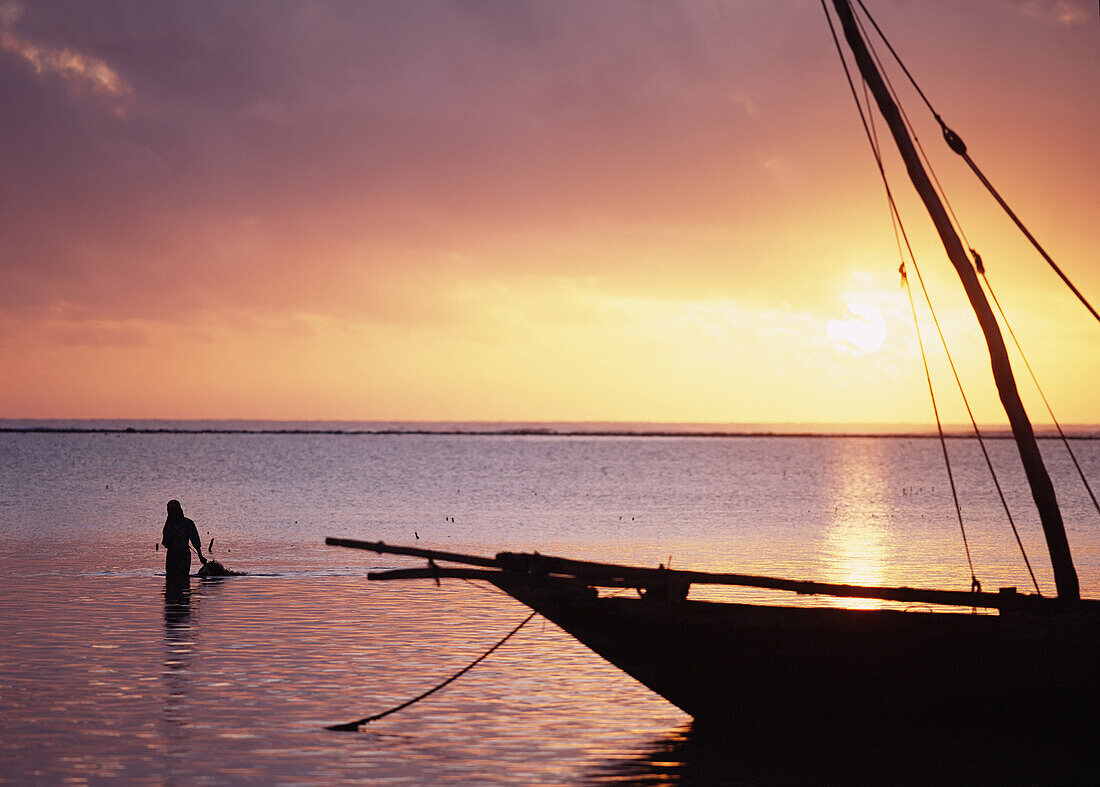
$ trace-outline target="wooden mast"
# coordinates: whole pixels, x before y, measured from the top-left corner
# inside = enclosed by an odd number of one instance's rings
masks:
[[[863,78],[869,87],[902,155],[910,178],[930,215],[947,253],[961,280],[984,335],[989,352],[993,374],[1002,404],[1009,419],[1035,503],[1039,513],[1052,563],[1058,597],[1067,600],[1080,600],[1079,586],[1056,496],[1036,443],[1032,426],[1020,400],[1004,343],[997,324],[962,244],[918,156],[899,111],[865,45],[848,0],[832,0]]]

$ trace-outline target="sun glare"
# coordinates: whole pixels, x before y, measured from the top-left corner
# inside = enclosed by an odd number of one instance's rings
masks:
[[[846,305],[849,312],[855,316],[845,319],[832,319],[827,322],[827,333],[837,351],[853,355],[864,355],[876,351],[883,345],[886,334],[886,322],[880,311],[875,307],[859,302],[851,302]]]

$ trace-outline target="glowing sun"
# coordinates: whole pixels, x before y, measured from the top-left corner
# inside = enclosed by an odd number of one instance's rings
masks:
[[[846,305],[853,318],[829,320],[827,324],[827,334],[838,351],[853,355],[864,355],[876,351],[883,345],[886,334],[886,322],[879,310],[872,306],[857,302],[851,302]]]

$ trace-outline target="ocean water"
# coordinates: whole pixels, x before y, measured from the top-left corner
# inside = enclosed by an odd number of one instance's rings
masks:
[[[217,783],[675,783],[705,772],[737,782],[753,770],[733,742],[702,751],[690,718],[537,617],[473,670],[431,697],[351,734],[326,731],[324,726],[384,711],[427,690],[474,660],[525,618],[528,610],[493,588],[460,581],[369,583],[366,572],[419,561],[324,546],[324,536],[353,537],[489,555],[506,549],[581,558],[842,582],[968,589],[970,575],[937,441],[918,437],[694,436],[567,436],[544,434],[179,433],[165,432],[0,432],[0,620],[6,639],[0,654],[0,782],[133,781]],[[1033,587],[976,443],[949,440],[975,570],[985,589]],[[166,594],[158,537],[169,498],[179,498],[215,557],[246,576],[191,581],[188,593]],[[1100,597],[1100,520],[1060,443],[1044,440],[1041,446],[1056,484],[1084,592]],[[1054,589],[1041,533],[1011,441],[987,443],[1041,589]],[[874,604],[729,589],[708,594],[781,603]],[[1078,439],[1072,445],[1093,486],[1100,484],[1100,439]]]

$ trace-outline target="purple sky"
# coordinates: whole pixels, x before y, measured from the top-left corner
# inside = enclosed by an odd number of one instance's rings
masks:
[[[875,177],[818,3],[806,2],[63,2],[0,2],[0,358],[20,372],[21,388],[0,398],[0,415],[247,415],[245,403],[270,394],[271,380],[225,382],[223,393],[191,412],[154,385],[142,399],[110,400],[108,380],[88,379],[94,408],[56,372],[66,363],[93,377],[106,358],[112,375],[140,380],[146,360],[125,354],[136,346],[194,361],[233,348],[203,373],[225,377],[239,354],[272,351],[285,332],[306,331],[348,365],[339,331],[380,331],[412,360],[406,389],[431,381],[432,331],[451,336],[483,318],[485,308],[462,298],[469,289],[523,297],[558,286],[616,299],[728,300],[740,309],[775,309],[824,315],[824,299],[855,228],[888,226]],[[944,2],[878,2],[871,6],[937,105],[1056,247],[1084,290],[1100,294],[1100,266],[1094,264],[1100,31],[1095,4],[1086,2]],[[400,409],[402,386],[356,405],[351,394],[315,410],[323,391],[285,390],[259,415],[358,417],[492,417],[464,406]],[[546,297],[501,332],[517,343],[579,309],[573,296]],[[533,402],[527,418],[586,417],[578,408],[555,409],[551,401]],[[703,412],[668,401],[667,421]],[[889,252],[892,237],[875,235],[874,253]],[[460,401],[477,401],[476,380],[470,379]],[[606,419],[614,408],[603,402],[589,416]],[[317,383],[354,388],[359,377]],[[1056,288],[1040,270],[1035,281]]]

